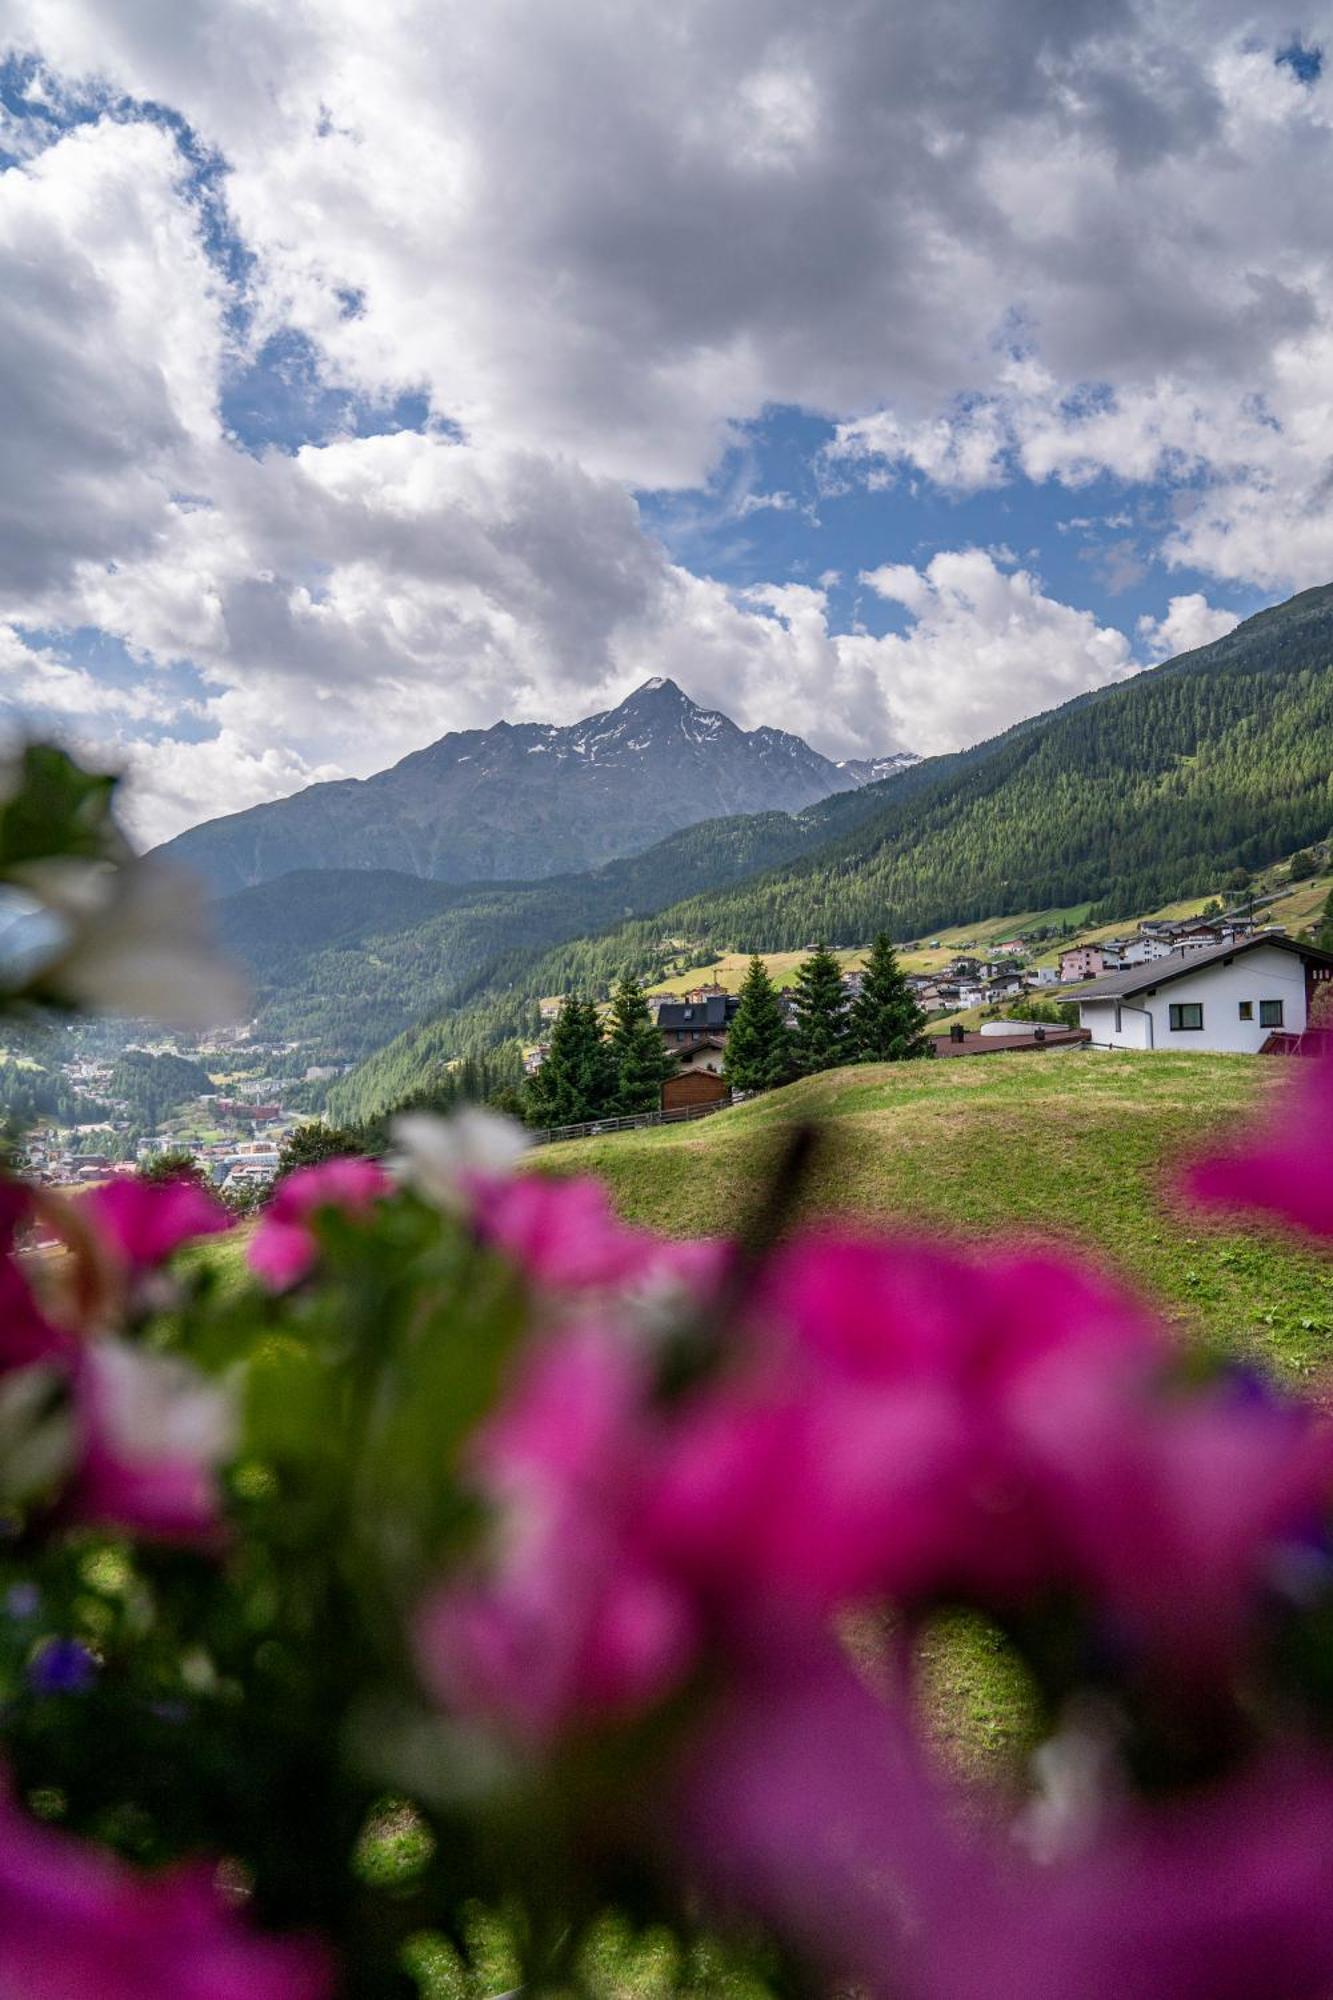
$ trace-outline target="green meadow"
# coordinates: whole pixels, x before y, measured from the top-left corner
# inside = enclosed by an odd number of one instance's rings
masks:
[[[625,1216],[679,1235],[724,1233],[744,1210],[793,1122],[813,1120],[822,1135],[804,1193],[807,1214],[856,1216],[882,1227],[922,1230],[969,1242],[1020,1237],[1075,1245],[1152,1298],[1183,1334],[1262,1362],[1287,1379],[1316,1378],[1333,1352],[1333,1264],[1308,1246],[1261,1228],[1218,1223],[1185,1210],[1173,1191],[1173,1168],[1192,1151],[1230,1139],[1289,1070],[1276,1060],[1237,1056],[1111,1053],[1079,1050],[1013,1054],[836,1070],[700,1121],[544,1148],[536,1162],[545,1172],[591,1171],[605,1179]]]

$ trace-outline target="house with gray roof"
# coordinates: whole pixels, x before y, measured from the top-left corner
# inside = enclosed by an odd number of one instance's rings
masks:
[[[1258,1054],[1272,1035],[1303,1035],[1317,988],[1333,979],[1333,955],[1272,930],[1210,946],[1179,950],[1152,962],[1104,974],[1070,991],[1067,997],[1079,1003],[1081,1025],[1089,1031],[1094,1046],[1142,1050],[1187,1049]]]

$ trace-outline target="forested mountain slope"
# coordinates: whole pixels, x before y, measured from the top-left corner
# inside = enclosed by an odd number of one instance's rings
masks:
[[[593,871],[534,883],[449,885],[390,871],[326,869],[294,872],[223,900],[219,924],[227,947],[250,969],[258,1027],[268,1037],[301,1039],[314,1056],[342,1058],[364,1055],[425,1014],[520,975],[542,949],[659,909],[686,892],[726,884],[775,866],[874,810],[884,787],[838,795],[798,816],[774,813],[739,816],[684,829],[646,852]]]
[[[882,926],[903,940],[951,923],[1092,899],[1112,917],[1211,887],[1229,867],[1256,865],[1327,835],[1333,823],[1333,586],[1326,585],[1252,618],[1222,640],[1024,724],[970,753],[920,764],[873,795],[873,811],[850,826],[825,821],[825,838],[776,868],[680,900],[653,916],[506,966],[504,980],[476,994],[472,1009],[420,1026],[378,1054],[340,1088],[342,1108],[373,1109],[413,1086],[414,1075],[461,1049],[532,1029],[531,996],[572,985],[597,986],[625,966],[651,972],[666,937],[691,938],[730,950],[862,942]]]

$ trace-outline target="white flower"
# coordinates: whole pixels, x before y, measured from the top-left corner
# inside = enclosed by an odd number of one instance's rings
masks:
[[[89,1358],[95,1382],[95,1400],[100,1426],[119,1457],[133,1464],[177,1459],[208,1467],[222,1464],[233,1454],[237,1433],[235,1399],[230,1387],[205,1376],[179,1357],[156,1354],[114,1339],[101,1339],[90,1345]]]
[[[514,1120],[481,1107],[466,1106],[445,1118],[426,1113],[403,1114],[394,1120],[391,1130],[399,1151],[392,1164],[397,1176],[449,1213],[462,1213],[467,1204],[466,1179],[475,1174],[501,1176],[512,1172],[527,1146],[527,1136]]]
[[[215,949],[207,922],[205,893],[192,877],[158,863],[130,858],[118,864],[61,858],[31,864],[13,872],[21,887],[32,894],[61,929],[55,950],[39,971],[42,992],[89,1010],[152,1018],[178,1028],[193,1029],[235,1021],[245,1012],[245,988],[235,971]]]

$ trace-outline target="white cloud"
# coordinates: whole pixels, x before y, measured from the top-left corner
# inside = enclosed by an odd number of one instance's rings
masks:
[[[984,550],[939,553],[920,571],[898,564],[867,573],[862,580],[880,595],[907,608],[913,621],[907,632],[876,639],[857,635],[838,643],[854,660],[872,666],[894,720],[897,742],[933,754],[987,739],[1018,720],[1134,672],[1128,641],[1116,628],[1098,626],[1093,616],[1045,595],[1029,571],[1001,569]]]
[[[1165,616],[1158,620],[1146,615],[1138,620],[1138,633],[1153,659],[1164,660],[1208,644],[1234,629],[1240,621],[1237,615],[1225,609],[1211,606],[1202,592],[1172,596]]]

